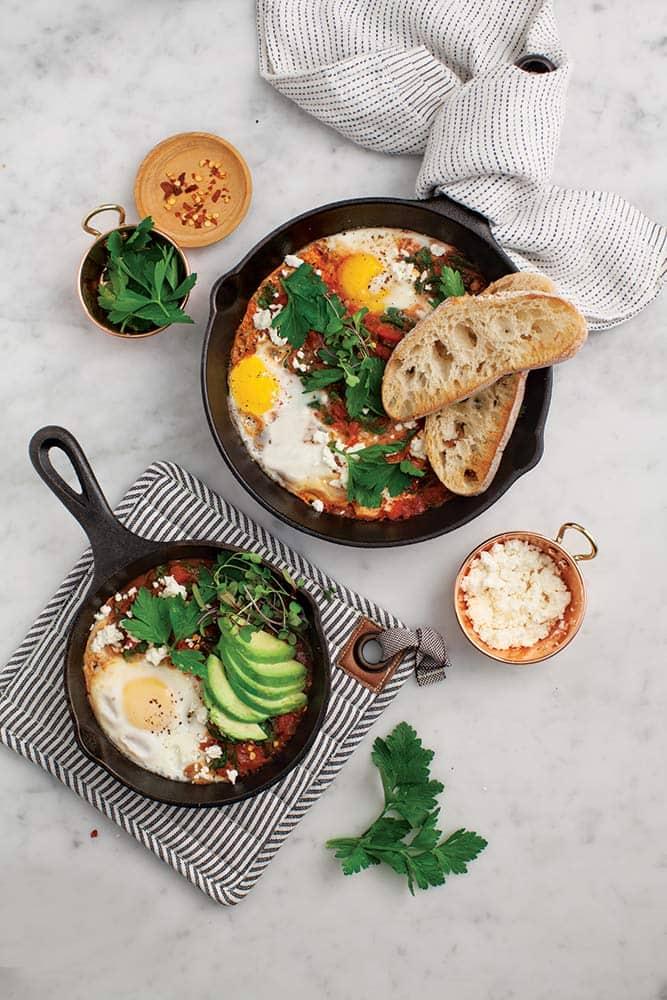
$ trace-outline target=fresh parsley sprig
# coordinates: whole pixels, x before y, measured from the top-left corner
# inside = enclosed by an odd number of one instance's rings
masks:
[[[409,488],[414,479],[423,477],[425,472],[409,460],[405,459],[399,462],[388,462],[387,457],[399,453],[405,449],[407,441],[402,441],[373,445],[355,452],[341,451],[337,452],[346,458],[348,466],[348,479],[347,494],[349,499],[365,507],[376,508],[381,505],[383,493],[386,489],[390,496],[394,497],[399,495]]]
[[[201,612],[195,601],[187,601],[180,596],[164,597],[153,595],[147,588],[141,587],[131,607],[132,615],[121,620],[120,625],[129,634],[140,641],[151,643],[159,647],[167,646],[169,657],[174,665],[185,672],[194,674],[200,677],[206,677],[205,657],[198,649],[177,649],[175,644],[191,637],[200,631]]]
[[[459,829],[445,839],[437,826],[439,814],[436,797],[445,789],[442,783],[430,777],[430,767],[434,754],[423,746],[414,729],[403,721],[384,739],[375,739],[371,758],[380,772],[384,793],[384,806],[378,818],[360,837],[335,838],[326,842],[326,848],[333,849],[345,875],[355,874],[373,865],[384,863],[406,878],[412,895],[416,887],[423,889],[443,884],[449,874],[466,874],[468,863],[476,858],[487,845],[487,841],[474,832]]]
[[[331,294],[323,280],[308,263],[303,263],[293,272],[281,280],[288,302],[275,316],[271,325],[295,348],[302,347],[310,330],[321,333],[326,346],[317,355],[326,367],[313,369],[302,376],[305,392],[314,392],[342,381],[345,385],[345,405],[351,420],[361,420],[370,415],[384,416],[381,398],[381,389],[384,361],[373,355],[371,335],[363,323],[369,309],[363,307],[350,315],[339,296]]]
[[[195,274],[184,277],[174,247],[166,245],[153,235],[153,219],[149,216],[142,220],[128,237],[115,229],[104,243],[108,254],[106,267],[98,291],[98,302],[112,324],[124,332],[143,332],[173,323],[193,323],[192,319],[180,308],[180,304],[197,280]]]

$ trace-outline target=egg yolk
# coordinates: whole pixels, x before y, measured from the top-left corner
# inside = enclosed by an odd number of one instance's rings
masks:
[[[244,357],[230,372],[230,390],[234,400],[241,411],[256,416],[261,416],[271,408],[279,389],[279,383],[269,372],[260,358],[255,355]]]
[[[141,677],[128,681],[123,688],[123,706],[126,719],[135,728],[156,733],[163,731],[168,728],[174,717],[174,708],[169,688],[163,681],[154,677]]]
[[[366,307],[372,312],[382,312],[387,292],[375,291],[371,290],[371,282],[383,272],[384,268],[380,261],[374,255],[367,253],[356,253],[346,257],[339,266],[338,277],[341,288],[346,297],[357,305]]]

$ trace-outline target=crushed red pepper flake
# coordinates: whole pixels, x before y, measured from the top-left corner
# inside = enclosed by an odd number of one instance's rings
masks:
[[[90,832],[90,837],[93,839],[98,837],[98,830],[93,828]]]
[[[201,174],[191,171],[191,182],[186,182],[186,172],[181,172],[177,177],[173,174],[166,173],[166,180],[160,182],[165,210],[170,211],[178,204],[178,198],[184,195],[192,195],[191,200],[182,202],[174,213],[175,217],[179,219],[182,226],[190,226],[196,228],[210,228],[219,224],[219,212],[212,213],[208,211],[207,202],[214,204],[221,200],[227,204],[232,199],[228,188],[222,183],[226,177],[226,173],[220,169],[220,164],[207,158],[199,160],[199,167],[208,169],[209,177],[207,183]]]

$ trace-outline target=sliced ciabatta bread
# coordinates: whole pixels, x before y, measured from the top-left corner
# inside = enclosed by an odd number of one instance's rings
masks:
[[[394,420],[408,420],[423,417],[486,387],[505,375],[551,365],[571,358],[586,340],[587,330],[585,319],[570,303],[554,295],[538,292],[515,291],[489,295],[453,297],[445,301],[413,328],[395,349],[386,365],[381,393],[385,410]]]
[[[475,393],[464,401],[452,404],[426,418],[424,437],[427,457],[440,481],[453,493],[471,496],[484,492],[493,480],[505,447],[513,430],[523,401],[527,372],[504,376],[492,385]]]
[[[521,291],[534,291],[556,294],[556,287],[553,281],[546,276],[524,272],[515,272],[503,276],[490,284],[481,294],[485,296],[506,292]]]

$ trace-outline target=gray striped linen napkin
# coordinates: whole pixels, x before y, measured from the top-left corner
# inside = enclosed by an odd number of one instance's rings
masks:
[[[545,273],[582,310],[592,330],[613,327],[639,312],[658,294],[665,277],[667,231],[614,193],[591,190],[569,190],[550,184],[560,138],[570,66],[560,41],[550,1],[540,0],[257,0],[260,74],[281,93],[358,144],[383,152],[424,154],[415,190],[419,199],[444,194],[487,217],[494,235],[519,270]],[[552,72],[533,74],[515,67],[514,62],[526,54],[546,56],[556,67]]]
[[[75,743],[63,689],[62,672],[67,633],[91,580],[92,556],[88,549],[50,600],[0,675],[0,738],[6,746],[44,768],[139,841],[216,902],[232,906],[247,894],[292,830],[333,779],[416,666],[416,653],[408,652],[382,691],[375,693],[335,666],[332,671],[332,692],[324,725],[304,760],[281,781],[251,799],[224,807],[196,809],[160,804],[131,791],[84,755]],[[305,577],[305,587],[318,603],[333,664],[363,616],[387,629],[388,653],[416,646],[445,660],[441,637],[427,629],[417,636],[384,609],[335,582],[176,464],[161,462],[151,465],[130,489],[116,510],[123,523],[141,535],[163,541],[183,537],[212,539],[244,547],[272,560],[296,578]]]

